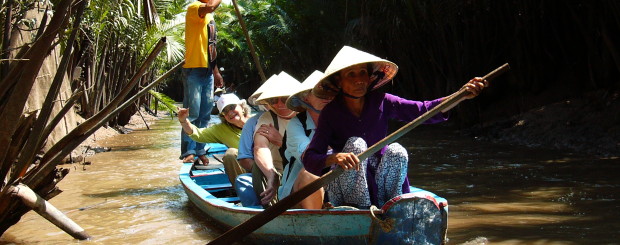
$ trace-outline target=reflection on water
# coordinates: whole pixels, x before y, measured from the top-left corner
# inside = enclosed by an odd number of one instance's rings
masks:
[[[471,140],[454,134],[446,133],[446,129],[432,125],[411,133],[408,138],[399,142],[408,147],[410,155],[409,177],[412,184],[435,192],[448,199],[450,205],[449,226],[448,236],[451,243],[456,244],[473,240],[478,237],[483,237],[493,244],[548,244],[604,244],[620,242],[620,216],[618,196],[620,160],[616,157],[603,159],[556,151],[497,145]]]
[[[434,192],[448,199],[450,207],[448,238],[450,244],[474,243],[484,241],[494,244],[607,244],[620,242],[620,211],[617,191],[620,186],[619,158],[598,159],[569,153],[491,144],[456,135],[442,126],[432,125],[413,130],[406,138],[398,141],[410,152],[409,178],[412,184]],[[105,145],[113,148],[111,152],[101,153],[87,159],[94,164],[88,166],[65,165],[73,171],[58,185],[64,192],[50,201],[94,237],[92,241],[79,243],[95,244],[204,244],[222,232],[189,203],[178,181],[180,128],[176,120],[162,119],[149,130],[141,130],[107,140]],[[29,212],[20,222],[5,233],[0,240],[0,244],[12,243],[23,244],[65,244],[78,242],[36,214]]]

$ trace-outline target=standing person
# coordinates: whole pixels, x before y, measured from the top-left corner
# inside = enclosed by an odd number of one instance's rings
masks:
[[[285,104],[287,99],[292,93],[298,89],[301,84],[296,79],[282,71],[271,86],[265,87],[262,94],[258,97],[257,102],[264,105],[270,110],[262,114],[257,123],[254,134],[254,158],[255,162],[252,171],[252,177],[253,187],[263,206],[268,207],[277,202],[277,192],[280,185],[280,180],[284,166],[290,157],[290,153],[286,152],[286,143],[285,132],[289,120],[295,116],[296,112],[289,109]]]
[[[387,134],[389,120],[411,121],[441,103],[444,98],[427,101],[416,101],[408,100],[375,90],[391,80],[396,75],[398,68],[394,63],[356,49],[345,46],[338,53],[325,71],[325,75],[313,89],[313,93],[319,97],[336,96],[332,102],[325,107],[321,113],[315,134],[302,159],[306,170],[315,175],[320,175],[323,168],[337,165],[347,170],[326,187],[330,201],[336,206],[345,205],[367,208],[371,205],[381,206],[390,199],[401,194],[410,192],[407,176],[408,155],[405,149],[398,143],[391,144],[361,162],[356,156],[388,135]],[[487,83],[480,78],[473,78],[463,87],[472,93],[466,99],[474,98]],[[447,114],[438,114],[425,123],[437,123],[447,120]],[[332,154],[327,154],[328,146],[334,150]]]
[[[213,12],[219,5],[222,0],[201,0],[191,3],[187,8],[185,28],[185,63],[183,66],[184,81],[183,79],[184,92],[183,107],[189,109],[189,115],[188,120],[193,124],[199,128],[207,127],[213,106],[213,93],[214,81],[216,87],[222,87],[224,82],[216,63],[217,54],[216,47],[217,38],[215,22],[213,16]],[[202,164],[207,165],[209,162],[204,148],[206,144],[196,142],[190,138],[186,133],[181,132],[181,154],[180,158],[185,162],[193,162],[196,156],[197,156]]]
[[[315,133],[316,126],[321,110],[330,102],[332,98],[323,99],[315,96],[311,91],[318,81],[325,75],[319,71],[314,71],[302,84],[299,90],[287,99],[286,105],[290,109],[298,112],[297,116],[292,118],[288,123],[286,131],[287,138],[286,142],[287,150],[291,155],[288,163],[285,167],[282,179],[282,185],[278,191],[278,198],[282,199],[288,196],[291,192],[295,192],[319,178],[317,175],[312,174],[305,170],[301,161],[301,157]],[[302,209],[321,209],[323,205],[324,188],[321,188],[299,203]]]

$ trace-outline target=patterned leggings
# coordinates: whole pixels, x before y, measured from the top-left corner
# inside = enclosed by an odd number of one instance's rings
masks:
[[[394,143],[389,145],[380,161],[374,154],[360,163],[360,171],[350,170],[345,172],[328,185],[326,189],[330,200],[334,206],[343,206],[341,205],[355,206],[359,208],[368,208],[371,204],[366,175],[367,167],[370,166],[377,170],[375,177],[378,188],[377,198],[379,207],[392,198],[402,194],[402,188],[407,172],[408,155],[405,149],[399,143]],[[367,144],[362,138],[356,137],[350,137],[341,152],[350,152],[358,155],[367,149]]]

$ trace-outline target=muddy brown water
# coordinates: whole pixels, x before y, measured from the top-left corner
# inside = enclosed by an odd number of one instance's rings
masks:
[[[617,157],[599,158],[566,152],[492,144],[461,136],[442,126],[433,125],[415,129],[399,142],[407,148],[410,154],[409,178],[412,184],[436,193],[449,200],[449,217],[448,244],[620,244],[620,177],[620,161]],[[86,158],[92,165],[65,165],[71,172],[58,186],[65,191],[50,201],[93,236],[92,241],[77,241],[35,213],[30,212],[0,238],[1,244],[204,244],[223,232],[188,201],[178,179],[178,171],[181,165],[178,156],[180,127],[176,120],[162,119],[148,130],[143,129],[102,141],[113,150]]]

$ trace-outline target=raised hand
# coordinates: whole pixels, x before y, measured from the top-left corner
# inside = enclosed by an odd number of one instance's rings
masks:
[[[488,81],[484,80],[480,77],[477,77],[473,78],[467,83],[462,87],[471,93],[464,98],[469,99],[476,97],[477,96],[478,96],[483,89],[488,86]]]
[[[178,113],[177,111],[178,120],[181,122],[185,122],[186,120],[189,116],[189,109],[187,108],[179,108]]]

